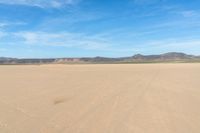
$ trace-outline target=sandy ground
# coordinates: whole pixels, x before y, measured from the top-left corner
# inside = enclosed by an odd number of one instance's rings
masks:
[[[200,133],[200,64],[139,64],[137,65],[44,65],[38,66],[34,65],[24,66],[0,66],[0,133]]]

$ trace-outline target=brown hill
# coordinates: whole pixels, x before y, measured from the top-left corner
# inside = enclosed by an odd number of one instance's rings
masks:
[[[42,59],[20,59],[14,58],[0,57],[0,64],[55,64],[64,63],[68,64],[73,63],[138,63],[165,62],[200,62],[200,56],[189,55],[184,53],[172,52],[167,53],[158,55],[147,55],[137,54],[133,56],[129,57],[113,58],[101,57],[97,57],[79,58],[60,58]]]

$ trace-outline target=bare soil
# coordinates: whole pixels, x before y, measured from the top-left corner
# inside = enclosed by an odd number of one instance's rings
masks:
[[[48,65],[0,66],[0,133],[200,133],[200,64],[129,64],[125,65]]]

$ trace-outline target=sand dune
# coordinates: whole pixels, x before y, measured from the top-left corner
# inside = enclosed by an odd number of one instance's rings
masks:
[[[133,65],[47,65],[7,66],[0,66],[0,133],[200,133],[200,64],[143,64]]]

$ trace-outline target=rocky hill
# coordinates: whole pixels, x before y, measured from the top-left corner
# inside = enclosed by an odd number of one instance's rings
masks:
[[[60,58],[42,59],[20,59],[14,58],[0,57],[0,64],[70,64],[89,63],[143,63],[170,62],[200,62],[200,56],[189,55],[184,53],[173,52],[169,52],[171,53],[167,53],[158,55],[145,55],[137,54],[133,56],[128,57],[114,58],[100,57],[82,58]]]

